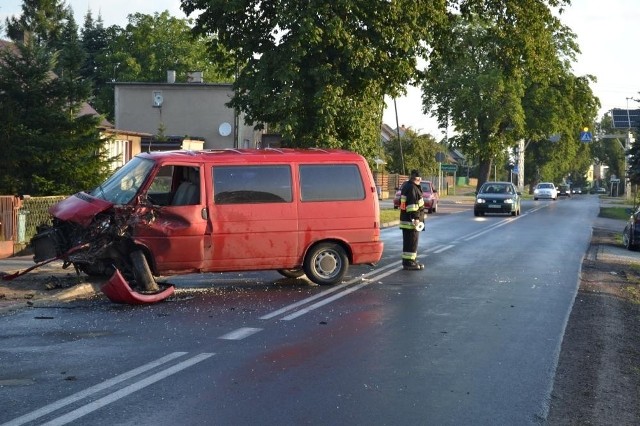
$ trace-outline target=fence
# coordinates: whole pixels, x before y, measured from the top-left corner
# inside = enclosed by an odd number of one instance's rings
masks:
[[[13,242],[12,249],[9,253],[3,252],[4,255],[10,255],[19,253],[26,248],[32,237],[36,235],[38,226],[44,223],[50,223],[51,218],[47,210],[54,204],[66,198],[66,196],[32,197],[23,199],[13,196],[0,196],[0,241],[9,242]]]
[[[378,188],[378,194],[380,199],[394,198],[397,189],[407,180],[410,179],[408,175],[379,172],[373,172],[375,183]],[[440,188],[448,194],[449,188],[453,188],[455,183],[453,176],[443,176],[442,183],[439,187],[439,180],[437,176],[423,176],[423,180],[427,180],[431,181],[436,189]]]

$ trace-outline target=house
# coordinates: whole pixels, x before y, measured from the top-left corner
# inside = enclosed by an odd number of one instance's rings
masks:
[[[232,84],[205,83],[200,72],[190,73],[186,83],[176,83],[175,71],[167,71],[167,82],[153,83],[119,82],[113,83],[115,87],[115,127],[155,135],[169,135],[191,139],[202,140],[204,149],[223,148],[259,148],[262,144],[262,131],[255,131],[252,126],[244,125],[244,115],[226,106],[233,95]]]

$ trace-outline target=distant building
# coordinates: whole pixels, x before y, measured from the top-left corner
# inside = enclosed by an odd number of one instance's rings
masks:
[[[175,83],[175,72],[168,70],[166,83],[115,82],[115,126],[154,135],[164,135],[189,139],[202,140],[204,149],[221,148],[259,148],[262,144],[262,131],[253,131],[253,126],[244,125],[244,115],[238,115],[235,110],[225,106],[233,96],[232,84],[220,84],[204,83],[201,73],[190,73],[187,83]]]

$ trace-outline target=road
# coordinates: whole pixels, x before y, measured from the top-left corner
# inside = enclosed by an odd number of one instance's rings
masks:
[[[578,274],[599,206],[597,197],[586,196],[554,201],[524,201],[522,216],[490,216],[475,218],[469,206],[441,206],[439,213],[430,216],[420,243],[420,257],[427,267],[423,272],[403,271],[400,265],[401,233],[395,228],[383,230],[385,249],[383,260],[374,267],[352,267],[346,280],[337,287],[318,287],[301,280],[284,279],[274,272],[192,275],[168,279],[178,287],[175,298],[153,306],[120,306],[101,298],[26,310],[0,317],[0,424],[183,425],[209,424],[410,425],[454,425],[541,424],[546,417],[561,340],[577,288]]]

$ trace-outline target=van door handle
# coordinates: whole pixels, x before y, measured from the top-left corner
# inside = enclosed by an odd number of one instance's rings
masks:
[[[202,219],[207,220],[208,218],[208,209],[206,207],[201,209],[201,215]]]

